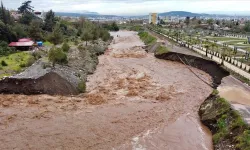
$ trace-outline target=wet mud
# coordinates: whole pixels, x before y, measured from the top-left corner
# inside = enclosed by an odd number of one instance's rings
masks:
[[[141,47],[145,46],[138,36],[136,32],[124,31],[110,33],[115,37],[113,42],[109,47],[105,54],[99,57],[99,63],[94,74],[89,76],[87,82],[87,93],[75,96],[23,95],[0,95],[0,149],[88,149],[92,150],[103,149],[144,149],[153,150],[157,149],[194,150],[212,150],[211,135],[209,131],[200,124],[198,113],[199,108],[202,103],[212,92],[212,88],[200,80],[181,63],[155,58],[153,54],[148,53]],[[195,68],[192,68],[194,72],[203,78],[206,82],[211,83],[213,81],[210,75],[205,72]]]

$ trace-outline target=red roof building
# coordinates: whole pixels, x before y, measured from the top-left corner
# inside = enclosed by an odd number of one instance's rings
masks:
[[[21,38],[23,39],[19,39],[18,42],[29,42],[33,40],[29,38]]]
[[[32,44],[36,43],[29,38],[22,38],[24,39],[19,39],[18,42],[11,42],[9,45],[9,47],[30,47],[34,45]]]

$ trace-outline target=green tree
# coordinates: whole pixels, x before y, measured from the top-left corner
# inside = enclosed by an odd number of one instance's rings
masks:
[[[99,27],[95,27],[92,31],[93,38],[91,39],[94,40],[98,40],[100,38],[101,32],[100,34],[101,31]]]
[[[191,17],[187,16],[184,22],[185,22],[185,23],[188,27],[190,23],[190,18]]]
[[[199,24],[203,23],[202,22],[199,18],[198,23]]]
[[[247,22],[245,25],[244,29],[246,32],[250,32],[250,22]]]
[[[0,14],[1,12],[0,17],[4,24],[7,24],[7,20],[6,11],[3,5],[2,0],[1,3],[1,10]]]
[[[226,52],[228,51],[228,47],[223,47],[222,49],[221,58],[222,56],[221,60],[222,58],[221,65],[224,65],[224,61],[226,56]]]
[[[111,31],[119,31],[119,28],[117,24],[115,23],[117,22],[113,22],[111,26]]]
[[[216,20],[216,24],[219,25],[220,25],[220,20]]]
[[[21,38],[27,37],[27,32],[25,31],[29,30],[27,28],[29,27],[21,24],[14,24],[16,25],[12,26],[12,30],[15,32],[18,39]]]
[[[30,5],[32,1],[26,1],[22,3],[22,4],[18,9],[19,12],[23,14],[27,13],[31,13],[35,10],[33,10],[34,7]]]
[[[4,41],[0,41],[0,56],[4,56],[8,55],[14,51],[14,48],[12,48],[8,47],[8,43]]]
[[[208,56],[208,53],[210,46],[211,45],[207,44],[205,46],[206,52],[206,56]]]
[[[2,41],[11,42],[16,40],[16,34],[11,30],[10,26],[6,25],[1,21],[0,22],[0,41]]]
[[[4,6],[2,2],[1,1],[0,14],[0,20],[5,24],[13,24],[13,20],[10,14],[9,10],[7,10]]]
[[[46,13],[45,19],[44,22],[45,20],[44,29],[47,31],[52,32],[53,29],[56,23],[55,18],[55,14],[51,9],[50,11]]]
[[[85,41],[86,41],[86,45],[87,47],[87,42],[92,40],[93,39],[93,35],[92,35],[90,30],[86,29],[83,31],[83,33],[81,39]]]
[[[63,41],[63,35],[59,25],[57,24],[54,29],[52,33],[49,35],[48,40],[49,41],[56,45],[62,43]]]
[[[106,30],[102,29],[104,30],[101,30],[100,35],[101,39],[104,41],[108,41],[110,38],[110,33]]]
[[[67,61],[67,56],[62,50],[62,49],[54,47],[52,47],[49,51],[48,55],[50,63],[51,61],[53,65],[53,67],[54,67],[56,63],[61,64],[65,64],[69,61]]]
[[[71,47],[67,44],[69,43],[64,42],[63,47],[62,45],[62,49],[64,52],[68,52],[70,48]]]
[[[26,14],[23,14],[19,21],[21,23],[27,25],[29,25],[35,17],[33,14],[29,13],[24,13]]]
[[[33,20],[30,25],[28,30],[29,36],[33,39],[37,41],[38,40],[42,40],[42,37],[41,30],[42,32],[41,27],[41,21],[37,20]]]
[[[210,19],[207,20],[207,24],[212,25],[213,25],[214,20],[210,18]]]
[[[211,44],[212,50],[217,52],[217,48],[216,50],[214,49],[218,47],[219,46],[215,43],[213,43]]]

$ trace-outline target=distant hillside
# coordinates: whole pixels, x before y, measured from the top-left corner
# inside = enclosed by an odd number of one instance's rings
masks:
[[[211,16],[209,14],[205,14],[195,13],[183,11],[169,11],[171,12],[159,13],[160,16],[174,16],[185,17],[189,16],[190,17],[194,17],[197,16],[195,17],[204,16]]]

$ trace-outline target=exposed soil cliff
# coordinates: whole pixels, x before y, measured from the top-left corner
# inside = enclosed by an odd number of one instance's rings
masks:
[[[220,65],[213,61],[190,55],[183,54],[174,52],[170,52],[162,54],[158,55],[156,55],[154,56],[160,59],[163,59],[175,61],[182,63],[184,63],[188,65],[196,68],[202,70],[210,75],[213,79],[213,86],[214,88],[219,87],[217,86],[221,84],[222,77],[223,78],[229,75],[229,72],[223,69]]]
[[[76,88],[65,79],[60,76],[56,73],[54,72],[50,72],[36,79],[25,79],[11,78],[7,78],[3,80],[0,81],[0,92],[2,93],[11,94],[15,93],[16,94],[24,94],[28,95],[33,94],[38,94],[45,93],[53,95],[54,94],[64,95],[68,95],[77,94],[78,92]]]
[[[93,74],[95,70],[98,63],[98,55],[102,55],[110,42],[97,41],[99,43],[86,46],[85,44],[81,44],[77,47],[73,46],[70,49],[68,53],[68,65],[61,65],[57,64],[53,67],[43,58],[39,60],[23,72],[14,76],[0,80],[1,87],[0,88],[0,93],[11,94],[24,94],[28,95],[37,94],[63,95],[70,95],[79,94],[79,92],[83,92],[85,89],[85,83],[88,74]]]

